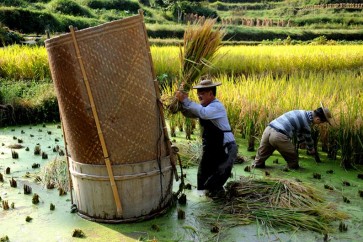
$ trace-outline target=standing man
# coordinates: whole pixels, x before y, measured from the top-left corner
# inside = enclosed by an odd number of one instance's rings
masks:
[[[305,141],[307,146],[308,152],[311,156],[315,154],[314,144],[311,135],[311,124],[319,124],[327,122],[331,125],[330,120],[332,117],[330,111],[321,104],[322,106],[313,111],[297,110],[290,111],[273,120],[264,130],[254,163],[252,167],[257,168],[265,168],[265,162],[272,154],[276,149],[281,154],[286,161],[289,169],[299,169],[298,154],[294,146],[291,141],[294,135],[297,135],[298,142]]]
[[[219,83],[214,83],[210,80],[203,80],[198,84],[192,88],[197,89],[197,93],[200,104],[195,103],[188,98],[188,94],[180,91],[177,91],[175,96],[182,104],[184,110],[182,111],[185,116],[199,118],[202,129],[203,154],[198,168],[197,181],[197,190],[208,190],[212,195],[224,190],[223,186],[229,177],[230,177],[232,168],[237,156],[237,147],[234,136],[231,130],[226,111],[223,105],[216,97],[216,86],[222,85]]]

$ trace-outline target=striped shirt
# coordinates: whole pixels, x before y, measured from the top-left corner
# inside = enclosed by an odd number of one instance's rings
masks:
[[[218,99],[214,99],[210,104],[205,107],[197,103],[193,102],[187,97],[182,103],[184,108],[190,112],[196,117],[207,120],[209,120],[218,128],[223,131],[227,131],[231,130],[226,111],[222,103]],[[224,136],[223,145],[229,142],[236,141],[232,132],[224,132]]]
[[[298,135],[298,140],[304,139],[309,149],[313,149],[314,145],[311,135],[311,127],[310,127],[313,122],[313,111],[298,110],[294,110],[286,113],[280,116],[271,122],[270,122],[269,126],[280,132],[286,134],[291,140],[294,134]]]

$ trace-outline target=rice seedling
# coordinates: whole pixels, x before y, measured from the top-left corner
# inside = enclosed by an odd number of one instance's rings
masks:
[[[34,155],[40,155],[41,151],[40,145],[36,145],[34,149]]]
[[[10,185],[11,187],[16,188],[17,187],[17,183],[15,179],[13,177],[10,181],[9,179]]]
[[[343,196],[343,202],[348,203],[350,203],[350,201],[347,197]]]
[[[29,186],[25,184],[24,184],[23,188],[24,192],[24,194],[31,194],[32,192],[32,188]]]
[[[7,235],[2,237],[1,236],[0,241],[3,242],[9,242],[10,240],[8,236]]]
[[[33,204],[38,204],[39,202],[39,196],[36,192],[33,196],[32,201]]]
[[[48,154],[44,152],[42,152],[42,159],[48,159]]]
[[[19,157],[18,153],[15,151],[13,150],[11,151],[12,155],[13,160],[14,159],[18,159]]]
[[[185,219],[185,211],[179,208],[177,214],[178,212],[178,219]]]
[[[63,188],[59,187],[58,189],[59,193],[59,196],[63,196],[67,194],[67,193]]]
[[[345,223],[341,222],[340,221],[339,227],[339,231],[342,232],[346,232],[348,229],[348,227]]]
[[[75,229],[72,234],[72,237],[81,238],[82,238],[86,237],[85,233],[80,229]]]
[[[317,173],[313,173],[313,178],[316,179],[321,179],[321,174]]]
[[[74,213],[78,212],[78,209],[76,205],[74,204],[72,204],[71,207],[71,211],[69,212]]]
[[[327,184],[324,184],[324,188],[328,190],[333,190],[335,189],[331,186]]]
[[[50,209],[51,211],[55,210],[55,205],[52,203],[50,203]]]
[[[351,186],[350,182],[347,181],[343,181],[343,186]]]
[[[6,200],[2,200],[2,204],[3,210],[9,210],[9,208],[8,201]]]

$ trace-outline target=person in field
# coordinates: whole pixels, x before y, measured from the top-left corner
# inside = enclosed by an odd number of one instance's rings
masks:
[[[287,167],[290,169],[299,169],[298,154],[291,140],[295,134],[297,137],[298,143],[306,142],[308,154],[313,155],[315,154],[314,144],[311,135],[311,125],[315,124],[319,124],[327,122],[331,125],[331,121],[332,116],[330,111],[321,104],[322,106],[313,111],[295,110],[285,113],[272,121],[264,130],[256,156],[252,168],[265,168],[265,162],[272,154],[276,150],[281,154],[287,163]]]
[[[176,92],[175,97],[182,103],[183,109],[182,113],[187,117],[198,118],[203,131],[202,132],[203,154],[198,168],[197,179],[197,190],[208,190],[210,195],[217,194],[224,191],[223,186],[229,177],[230,177],[232,168],[237,156],[238,149],[230,126],[225,108],[221,102],[216,97],[216,87],[222,84],[220,83],[214,83],[210,80],[206,79],[207,80],[201,80],[199,84],[193,87],[197,92],[199,104],[190,100],[187,93],[180,91]]]

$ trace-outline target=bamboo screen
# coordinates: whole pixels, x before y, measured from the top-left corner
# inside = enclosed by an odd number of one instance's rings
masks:
[[[80,52],[81,59],[76,57],[75,44],[70,33],[47,40],[46,44],[52,76],[56,90],[68,154],[74,161],[90,164],[103,164],[104,160],[98,132],[85,83],[85,78],[81,70],[79,59],[83,62],[85,70],[94,101],[108,153],[112,164],[134,163],[156,159],[167,155],[161,123],[161,116],[158,109],[150,51],[142,15],[139,15],[74,32]]]

